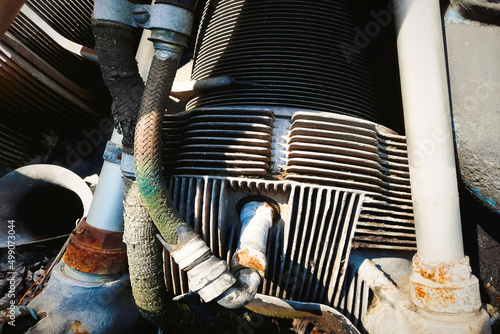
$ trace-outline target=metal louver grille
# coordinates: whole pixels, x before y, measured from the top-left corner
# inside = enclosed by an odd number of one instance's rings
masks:
[[[104,96],[99,91],[103,86],[98,66],[83,60],[60,47],[53,41],[33,22],[20,12],[0,43],[0,165],[9,169],[15,168],[30,162],[43,161],[50,150],[60,136],[73,134],[86,127],[94,127],[99,116],[95,109],[98,103],[105,105],[97,100]],[[93,40],[90,25],[93,4],[92,0],[82,0],[69,2],[62,0],[47,1],[37,0],[30,0],[26,3],[61,34],[76,42],[92,47]]]
[[[271,230],[268,247],[268,264],[265,278],[260,292],[270,295],[302,301],[315,301],[338,307],[342,300],[342,289],[354,231],[364,198],[362,193],[344,191],[330,187],[307,185],[286,181],[265,181],[237,178],[203,177],[186,177],[170,177],[169,188],[174,202],[183,218],[198,232],[211,248],[215,255],[223,259],[230,260],[236,248],[240,228],[235,206],[237,201],[246,195],[258,193],[271,197],[278,201],[282,209],[282,221]],[[188,292],[187,277],[172,260],[167,259],[167,286],[175,295]]]
[[[48,22],[52,22],[52,25],[64,36],[73,41],[91,48],[95,45],[92,32],[90,25],[93,8],[94,0],[80,0],[76,1],[58,0],[53,0],[49,1],[43,0],[28,0],[27,4]]]
[[[371,302],[370,289],[367,283],[362,279],[361,279],[357,273],[357,268],[349,263],[346,269],[345,280],[342,291],[341,300],[337,308],[340,311],[350,320],[355,327],[357,327],[361,334],[368,333],[364,327],[363,322],[365,319],[366,313]]]
[[[22,13],[19,13],[9,29],[9,33],[18,40],[33,53],[33,58],[41,58],[56,70],[67,78],[84,88],[90,90],[95,86],[95,81],[101,77],[99,67],[95,64],[90,63],[75,55],[67,51],[57,44],[41,29]],[[70,34],[70,29],[66,30],[65,27],[60,27],[55,21],[46,21],[50,24],[60,33],[66,31],[65,35],[69,35],[70,40],[75,41]],[[90,17],[92,10],[87,14],[89,19],[87,29],[90,29]],[[89,38],[83,38],[87,44]],[[71,17],[71,11],[66,14]]]
[[[211,108],[210,110],[198,109],[171,116],[167,115],[165,121],[164,152],[167,157],[165,161],[168,172],[173,174],[186,173],[190,174],[211,173],[218,173],[234,175],[267,175],[270,163],[271,149],[271,142],[273,131],[274,116],[271,111],[253,110],[233,110],[230,114],[226,111]]]
[[[406,150],[406,145],[404,137],[389,133],[389,130],[370,122],[342,116],[323,113],[314,113],[298,112],[293,115],[290,133],[288,162],[286,167],[287,179],[306,181],[313,181],[332,184],[348,188],[362,190],[377,198],[388,199],[402,203],[411,203],[411,198]]]

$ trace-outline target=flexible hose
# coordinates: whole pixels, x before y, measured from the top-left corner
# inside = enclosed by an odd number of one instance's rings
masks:
[[[164,113],[177,68],[180,58],[180,52],[168,50],[156,50],[152,62],[138,117],[135,135],[135,174],[142,199],[151,217],[164,240],[171,245],[176,245],[178,241],[177,225],[185,224],[175,209],[168,193],[162,170],[162,128]]]
[[[140,35],[140,29],[130,27],[120,23],[107,21],[93,20],[93,30],[96,44],[95,48],[99,58],[99,62],[103,78],[113,99],[111,110],[114,124],[119,133],[123,135],[122,143],[124,147],[124,152],[129,153],[133,149],[134,133],[138,112],[144,88],[144,84],[139,74],[137,63],[135,59],[136,50]]]
[[[124,217],[125,223],[124,241],[127,246],[127,253],[130,272],[130,280],[135,301],[142,315],[156,326],[164,328],[190,325],[192,331],[196,331],[203,321],[202,317],[192,310],[185,304],[174,303],[165,286],[163,271],[163,248],[155,237],[157,230],[141,201],[137,183],[124,177],[124,201],[125,213]]]
[[[171,330],[181,330],[188,333],[221,333],[224,329],[247,320],[236,313],[219,309],[213,310],[209,314],[198,312],[190,305],[174,302],[171,295],[166,290],[163,271],[163,248],[155,236],[157,232],[155,225],[149,216],[146,207],[142,204],[138,187],[136,182],[124,177],[124,204],[125,212],[124,216],[125,224],[124,241],[127,247],[131,286],[135,301],[143,317],[158,327]]]

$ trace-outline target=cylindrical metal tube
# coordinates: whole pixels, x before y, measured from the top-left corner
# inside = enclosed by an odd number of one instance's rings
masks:
[[[237,249],[233,257],[231,265],[233,272],[243,267],[248,267],[257,270],[263,277],[267,263],[266,258],[266,249],[269,229],[272,228],[274,212],[270,205],[264,202],[254,202],[247,203],[243,207],[240,215],[241,223],[241,231]]]
[[[101,171],[98,184],[95,191],[94,196],[87,218],[87,223],[92,226],[100,229],[112,231],[123,231],[123,185],[121,175],[120,165],[108,161],[104,161]],[[118,134],[117,130],[114,130],[110,141],[116,144],[121,145],[122,136]]]
[[[401,81],[405,123],[410,167],[410,175],[416,231],[418,253],[421,258],[432,261],[445,262],[455,260],[462,260],[464,256],[454,151],[453,145],[449,98],[439,2],[434,0],[398,0],[395,4],[395,12],[397,35],[397,44]]]

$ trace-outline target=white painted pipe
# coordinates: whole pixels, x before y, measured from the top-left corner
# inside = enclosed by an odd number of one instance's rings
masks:
[[[439,1],[435,0],[395,0],[395,13],[397,36],[397,44],[408,151],[418,253],[420,258],[431,261],[446,262],[464,258],[455,161],[446,68]]]
[[[123,231],[123,184],[121,176],[120,164],[110,162],[105,160],[102,167],[97,186],[94,193],[94,196],[87,219],[87,223],[97,228],[112,231]],[[115,129],[110,140],[114,144],[121,145],[122,136]]]
[[[37,25],[40,28],[53,40],[60,46],[70,52],[78,56],[82,56],[82,51],[85,47],[66,38],[60,34],[54,29],[43,19],[27,5],[25,5],[21,8],[21,12]]]

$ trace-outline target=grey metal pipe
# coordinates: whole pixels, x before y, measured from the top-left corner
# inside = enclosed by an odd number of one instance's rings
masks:
[[[241,224],[242,225],[237,249],[233,257],[231,265],[232,270],[238,282],[225,292],[217,302],[221,306],[232,309],[241,307],[247,304],[253,299],[257,292],[261,282],[261,278],[264,277],[267,264],[266,257],[266,249],[269,230],[272,226],[275,213],[271,205],[266,202],[251,201],[243,206],[240,216]]]
[[[263,315],[280,318],[305,320],[310,321],[314,324],[316,329],[329,333],[335,333],[358,334],[360,333],[344,315],[332,308],[321,304],[301,302],[285,300],[275,297],[259,294],[257,294],[255,298],[245,307],[252,311]]]

